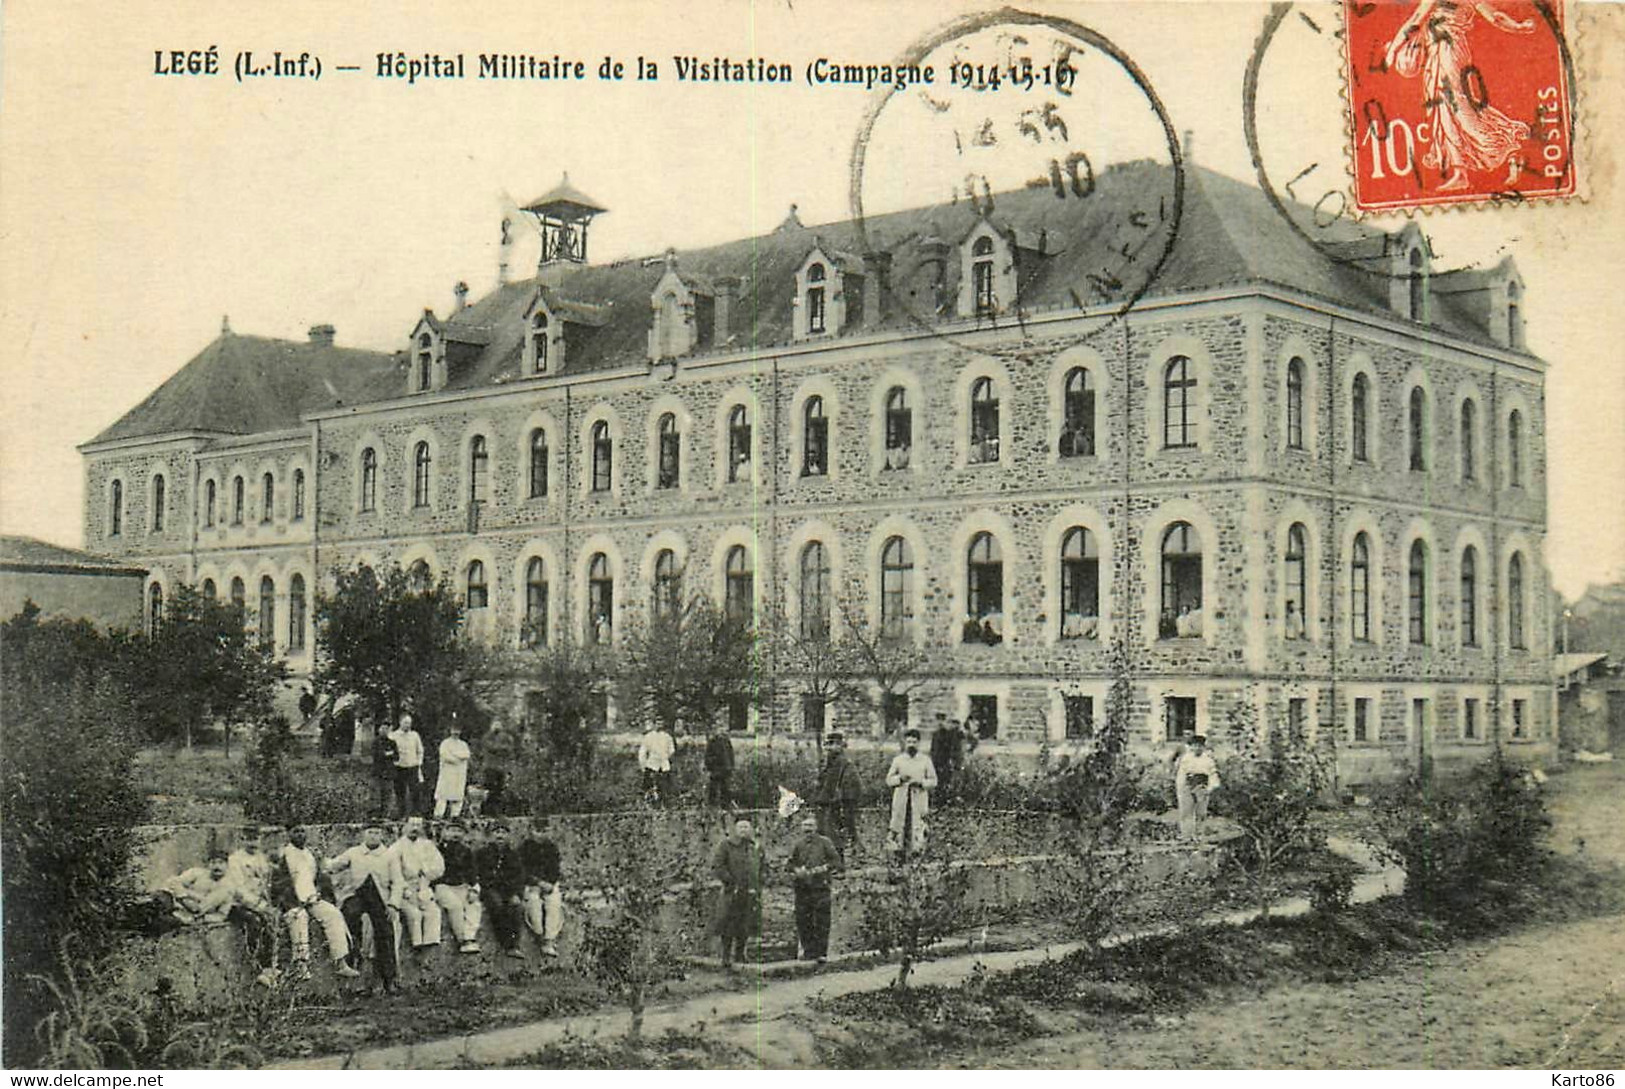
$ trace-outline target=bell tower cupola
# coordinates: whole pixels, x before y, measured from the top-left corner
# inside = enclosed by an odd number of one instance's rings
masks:
[[[559,185],[546,194],[527,205],[523,210],[535,216],[541,237],[541,250],[537,276],[543,283],[556,285],[570,271],[587,263],[588,257],[587,239],[590,222],[607,209],[573,187],[566,172]]]

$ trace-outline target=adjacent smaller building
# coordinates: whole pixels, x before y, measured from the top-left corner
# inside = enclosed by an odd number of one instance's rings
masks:
[[[142,595],[147,569],[130,563],[22,536],[0,536],[0,618],[9,618],[19,613],[30,599],[41,608],[44,619],[88,619],[102,628],[137,627],[142,623],[143,607]]]

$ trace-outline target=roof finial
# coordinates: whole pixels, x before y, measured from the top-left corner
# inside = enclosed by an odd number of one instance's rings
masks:
[[[780,232],[805,229],[797,214],[798,207],[796,203],[791,203],[786,217],[776,229]]]
[[[664,257],[664,262],[667,269],[674,270],[678,267],[678,256],[675,247],[668,247],[665,252]]]
[[[230,335],[232,331],[229,322],[229,315],[222,315],[220,331],[221,335]]]

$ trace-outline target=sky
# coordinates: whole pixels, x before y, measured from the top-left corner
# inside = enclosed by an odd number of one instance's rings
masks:
[[[0,328],[7,394],[0,401],[0,531],[82,544],[82,470],[75,446],[97,435],[217,336],[225,315],[236,332],[300,339],[312,323],[334,323],[341,345],[395,349],[425,306],[445,314],[459,279],[479,295],[494,286],[503,211],[549,190],[562,175],[610,209],[591,229],[594,260],[660,253],[769,231],[795,206],[808,225],[849,216],[854,139],[872,108],[878,110],[860,187],[867,211],[950,198],[963,162],[1000,184],[1033,176],[1032,163],[952,143],[964,115],[934,110],[918,92],[881,96],[860,86],[806,86],[804,68],[818,57],[861,64],[890,62],[957,15],[990,9],[957,3],[744,3],[540,5],[532,2],[255,5],[8,0],[0,12]],[[1579,152],[1583,202],[1427,214],[1421,220],[1442,266],[1493,264],[1511,252],[1525,280],[1528,345],[1548,361],[1549,563],[1555,586],[1571,597],[1625,569],[1625,209],[1619,160],[1625,128],[1602,114],[1600,88],[1625,86],[1625,10],[1585,4],[1570,28],[1586,133]],[[1256,178],[1244,133],[1243,76],[1268,9],[1251,3],[1033,3],[1088,29],[1096,39],[1081,55],[1067,141],[1095,161],[1168,153],[1148,87],[1201,165],[1238,178]],[[1257,111],[1260,158],[1277,186],[1309,165],[1334,183],[1345,162],[1336,5],[1320,0],[1294,12],[1261,63]],[[672,57],[786,60],[797,78],[790,86],[678,83]],[[472,79],[476,55],[500,52],[583,60],[590,78],[580,82]],[[377,54],[466,54],[470,79],[418,81],[377,77]],[[232,62],[240,50],[321,57],[322,78],[235,80]],[[155,75],[154,51],[220,49],[219,76]],[[939,63],[995,57],[1010,41],[993,29],[932,54]],[[1010,91],[985,96],[1001,127],[1014,123],[1030,101]],[[627,66],[621,82],[596,78],[606,54]],[[632,79],[639,55],[660,64],[659,81]],[[1142,82],[1100,48],[1103,41],[1135,65]]]

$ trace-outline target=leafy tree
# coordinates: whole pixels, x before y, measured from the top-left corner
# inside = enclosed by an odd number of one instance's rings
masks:
[[[611,669],[608,651],[567,643],[520,652],[513,663],[513,675],[534,687],[525,722],[510,724],[488,735],[481,756],[486,768],[504,771],[509,798],[517,800],[519,809],[532,814],[585,812],[597,809],[603,794],[600,755],[604,713],[605,678]]]
[[[225,742],[229,752],[231,724],[259,719],[269,712],[277,686],[287,678],[287,667],[245,627],[241,607],[207,597],[192,586],[180,585],[169,598],[156,629],[148,636],[123,639],[124,666],[135,718],[150,739],[160,741],[182,739],[189,750],[197,730],[217,720],[226,725]]]
[[[1255,892],[1260,913],[1267,917],[1279,872],[1294,860],[1323,845],[1325,836],[1312,821],[1313,811],[1328,781],[1326,762],[1300,730],[1288,728],[1260,732],[1252,703],[1243,700],[1231,709],[1227,721],[1228,755],[1219,760],[1221,790],[1214,794],[1215,811],[1232,820],[1244,835],[1236,857]]]
[[[35,1028],[52,1004],[52,996],[74,987],[65,965],[71,960],[91,969],[110,948],[124,907],[123,888],[132,848],[130,829],[144,818],[147,802],[135,782],[134,763],[137,741],[128,710],[130,703],[115,643],[85,622],[43,621],[32,602],[0,627],[0,719],[5,723],[5,762],[0,774],[0,863],[6,879],[3,899],[4,1061],[7,1066],[32,1065]]]
[[[841,606],[843,628],[854,680],[866,681],[868,687],[856,689],[856,693],[866,699],[874,698],[873,708],[884,730],[890,731],[892,723],[888,712],[901,701],[925,695],[933,685],[927,671],[931,662],[928,654],[907,635],[887,632],[878,624],[871,623],[861,609],[848,599]]]
[[[621,994],[631,1014],[628,1035],[639,1038],[651,989],[682,972],[683,959],[699,942],[701,936],[691,931],[692,912],[682,912],[674,887],[694,881],[684,857],[663,851],[646,828],[634,827],[633,820],[644,822],[651,819],[642,815],[619,824],[610,840],[614,850],[606,873],[614,876],[601,891],[604,902],[583,916],[583,937],[577,953],[577,964],[584,973]]]
[[[318,689],[332,696],[354,693],[376,723],[395,723],[405,711],[413,713],[427,753],[425,775],[432,775],[435,750],[454,714],[464,725],[466,736],[477,736],[487,720],[484,708],[503,675],[500,655],[465,635],[463,605],[447,577],[432,585],[393,564],[380,573],[365,565],[334,572],[334,591],[319,593],[316,600],[317,642],[315,681]]]
[[[733,699],[760,705],[766,696],[763,654],[766,644],[753,627],[726,616],[706,599],[695,597],[676,614],[657,613],[644,627],[633,630],[625,641],[618,664],[617,708],[629,725],[642,730],[657,722],[676,734],[681,727],[704,731]]]

